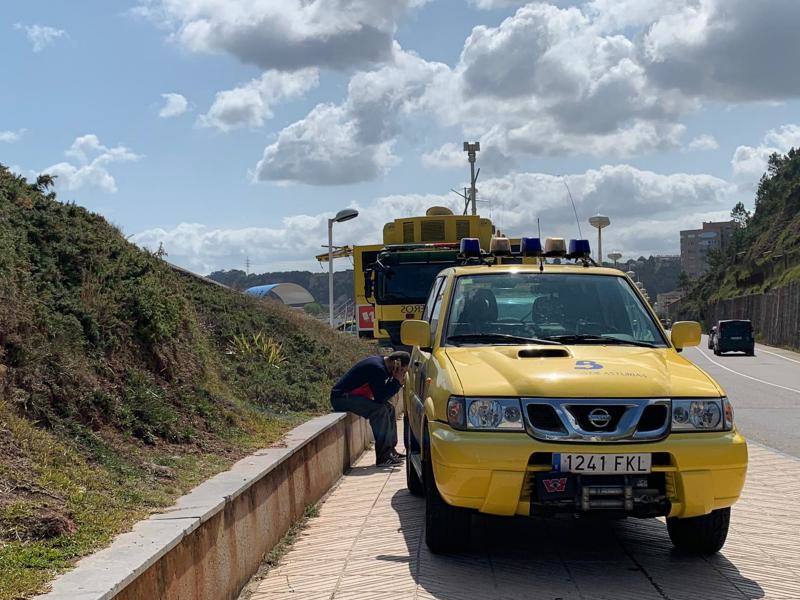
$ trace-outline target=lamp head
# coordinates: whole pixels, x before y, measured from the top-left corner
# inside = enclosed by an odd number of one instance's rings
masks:
[[[350,220],[356,218],[359,214],[357,210],[348,208],[339,211],[332,220],[338,223]]]

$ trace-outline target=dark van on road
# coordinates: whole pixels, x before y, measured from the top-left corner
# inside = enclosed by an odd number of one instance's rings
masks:
[[[743,352],[750,356],[754,356],[754,346],[755,342],[753,332],[751,320],[724,320],[718,322],[714,332],[713,341],[713,349],[715,355],[720,355],[727,352],[736,351]]]

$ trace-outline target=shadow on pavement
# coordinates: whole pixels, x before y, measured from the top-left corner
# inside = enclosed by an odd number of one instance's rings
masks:
[[[476,515],[473,519],[473,533],[470,545],[462,554],[445,556],[431,555],[424,543],[424,500],[411,496],[407,490],[400,490],[392,498],[392,506],[399,516],[402,532],[408,551],[409,569],[417,584],[432,597],[442,600],[464,600],[476,598],[572,600],[591,598],[653,600],[678,600],[743,598],[751,600],[765,597],[758,583],[741,575],[735,565],[722,553],[706,558],[681,554],[672,548],[664,521],[653,519],[628,519],[615,521],[581,518],[530,519],[518,517],[510,518]],[[403,562],[398,556],[377,556],[379,560]]]

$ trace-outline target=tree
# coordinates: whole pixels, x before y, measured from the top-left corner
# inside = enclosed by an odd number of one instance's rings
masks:
[[[313,316],[317,316],[323,313],[324,311],[323,307],[317,302],[312,302],[305,305],[303,308],[306,313]]]
[[[685,271],[681,271],[678,276],[678,290],[687,290],[690,285],[690,281],[689,277]]]
[[[746,210],[742,202],[739,200],[733,208],[730,214],[732,219],[742,228],[746,228],[749,224],[751,217],[750,211]]]

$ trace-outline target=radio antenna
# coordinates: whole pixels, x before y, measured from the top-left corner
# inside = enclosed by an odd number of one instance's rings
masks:
[[[570,190],[565,178],[562,177],[562,181],[566,187],[573,209],[576,220],[576,222],[578,229],[580,239],[583,239],[579,220],[573,197]]]

